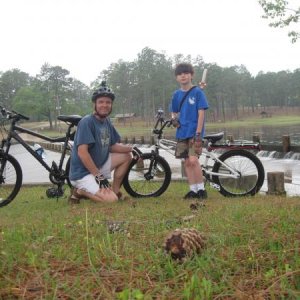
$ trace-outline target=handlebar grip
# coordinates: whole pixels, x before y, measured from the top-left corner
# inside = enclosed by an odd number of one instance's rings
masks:
[[[12,111],[13,113],[21,117],[22,119],[29,120],[30,118],[19,113],[13,110]]]

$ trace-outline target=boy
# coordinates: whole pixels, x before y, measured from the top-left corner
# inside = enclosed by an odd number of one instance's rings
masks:
[[[199,87],[193,86],[192,81],[194,73],[193,65],[186,63],[176,65],[175,72],[176,81],[180,84],[180,89],[175,91],[172,97],[171,104],[172,124],[177,128],[176,133],[177,144],[175,156],[178,158],[184,159],[184,166],[190,188],[190,190],[184,197],[184,199],[190,199],[194,198],[199,199],[207,199],[207,194],[204,185],[201,167],[199,161],[199,157],[202,151],[202,137],[204,136],[205,128],[205,110],[208,109],[208,104],[204,93]]]

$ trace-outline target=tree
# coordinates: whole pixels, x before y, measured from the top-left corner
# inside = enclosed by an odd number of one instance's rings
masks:
[[[18,69],[13,69],[3,73],[0,78],[0,98],[2,103],[6,108],[11,109],[12,107],[12,102],[14,97],[18,91],[18,90],[22,88],[22,87],[29,86],[31,82],[31,78],[27,73],[23,72]]]
[[[266,14],[262,18],[271,19],[275,20],[269,24],[272,27],[279,27],[281,28],[290,26],[294,23],[298,23],[300,15],[300,7],[295,9],[288,6],[290,2],[283,0],[258,0],[263,9]],[[291,39],[292,43],[295,43],[300,36],[300,32],[292,30],[287,34]]]
[[[43,114],[48,118],[50,125],[50,129],[54,128],[53,127],[53,118],[55,122],[55,127],[57,127],[57,116],[61,113],[67,99],[70,91],[70,87],[73,80],[72,78],[66,77],[71,73],[67,70],[59,66],[51,66],[48,64],[44,64],[41,69],[40,73],[37,77],[38,80],[36,82],[39,86],[41,91],[44,96],[41,104],[43,108]]]

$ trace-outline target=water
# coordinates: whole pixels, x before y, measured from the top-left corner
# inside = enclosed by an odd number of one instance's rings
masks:
[[[290,135],[290,140],[292,145],[300,145],[300,125],[293,125],[291,126],[270,126],[252,127],[242,126],[238,128],[232,128],[220,127],[214,130],[216,132],[225,131],[225,136],[232,135],[236,139],[253,140],[253,135],[257,135],[260,137],[261,143],[271,143],[278,144],[282,143],[282,135]],[[207,131],[207,133],[212,133],[211,131]]]

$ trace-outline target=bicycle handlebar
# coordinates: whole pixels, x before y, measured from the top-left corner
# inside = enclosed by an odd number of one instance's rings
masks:
[[[3,117],[5,117],[9,119],[13,119],[17,121],[21,120],[21,119],[25,120],[29,120],[30,118],[19,113],[13,110],[11,111],[7,110],[5,107],[1,106],[0,105],[1,110],[0,110]]]

